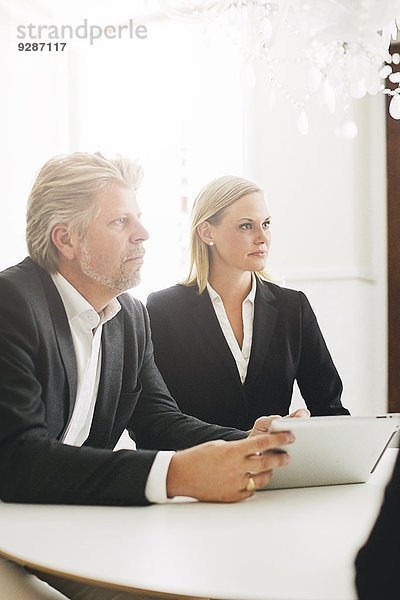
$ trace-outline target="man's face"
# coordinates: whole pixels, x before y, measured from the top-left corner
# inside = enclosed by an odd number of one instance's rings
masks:
[[[80,242],[77,251],[77,259],[81,273],[85,278],[89,278],[93,283],[111,289],[117,294],[135,286],[140,282],[140,272],[144,253],[143,242],[149,238],[148,233],[140,222],[140,213],[134,189],[115,183],[96,194],[94,199],[98,207],[98,211],[96,216],[89,226],[84,240]]]

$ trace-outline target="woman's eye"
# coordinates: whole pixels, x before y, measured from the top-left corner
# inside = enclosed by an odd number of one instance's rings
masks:
[[[250,230],[252,228],[252,224],[250,223],[245,223],[240,225],[240,229],[245,230]]]
[[[271,222],[269,221],[267,221],[263,223],[263,228],[265,229],[269,229]]]

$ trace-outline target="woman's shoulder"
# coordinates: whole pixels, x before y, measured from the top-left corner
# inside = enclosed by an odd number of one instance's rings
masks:
[[[190,286],[185,285],[181,284],[177,284],[170,287],[157,291],[153,292],[148,296],[147,301],[147,306],[154,306],[172,302],[175,303],[181,301],[185,301],[190,299],[198,295],[198,289],[196,285]]]
[[[292,296],[300,294],[301,292],[292,288],[289,288],[282,284],[270,280],[258,278],[257,282],[261,290],[267,290],[274,294],[278,296],[282,295],[286,296],[287,295]]]
[[[261,296],[267,299],[276,301],[280,303],[286,303],[298,305],[302,303],[306,297],[302,291],[286,287],[277,283],[263,279],[258,279],[258,290]]]

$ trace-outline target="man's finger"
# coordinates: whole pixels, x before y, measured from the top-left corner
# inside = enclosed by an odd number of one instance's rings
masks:
[[[246,464],[246,468],[251,472],[259,473],[275,469],[276,468],[287,465],[290,460],[290,457],[288,453],[283,451],[276,452],[272,451],[266,451],[265,453],[258,455],[253,455],[247,458]]]
[[[255,480],[256,489],[261,489],[265,487],[270,481],[272,478],[273,474],[273,470],[272,470],[261,473],[259,473],[253,476],[254,482]]]
[[[253,495],[255,491],[263,488],[268,485],[271,480],[273,476],[273,469],[259,473],[252,473],[251,476],[254,482],[255,488],[253,491],[247,489],[248,479],[249,481],[249,475],[246,476],[244,480],[244,484],[241,492],[243,492],[249,497]]]
[[[276,432],[268,434],[263,434],[248,438],[240,443],[245,444],[248,455],[266,452],[267,450],[280,447],[280,446],[292,443],[295,439],[294,435],[289,431],[285,432]]]

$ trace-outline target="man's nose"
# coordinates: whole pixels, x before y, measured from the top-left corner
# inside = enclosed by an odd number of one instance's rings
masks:
[[[130,236],[130,240],[133,244],[134,243],[145,241],[149,238],[149,234],[147,230],[142,224],[140,221],[137,221],[133,227],[132,232]]]

